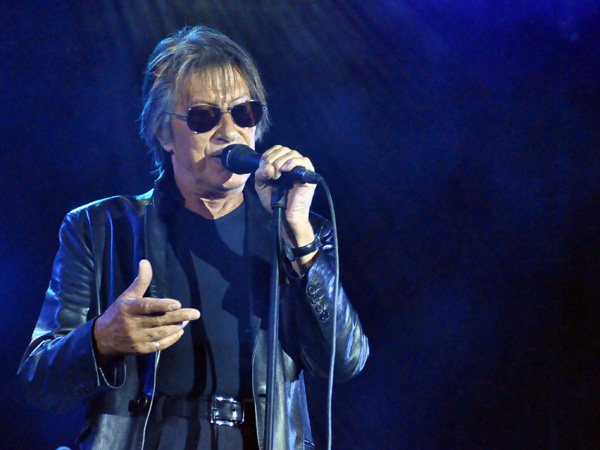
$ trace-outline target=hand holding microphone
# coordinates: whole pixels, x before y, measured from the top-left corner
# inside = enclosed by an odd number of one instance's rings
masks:
[[[233,144],[226,147],[221,154],[221,161],[224,167],[237,174],[243,174],[255,172],[260,167],[261,155],[248,146],[241,144]],[[282,173],[282,176],[287,176],[294,182],[301,183],[318,184],[322,178],[320,175],[301,166],[296,166],[290,170]]]
[[[256,190],[264,207],[270,211],[272,187],[271,181],[284,177],[289,177],[294,184],[288,193],[285,218],[292,234],[287,237],[294,247],[302,247],[314,241],[314,232],[309,221],[309,213],[316,186],[322,178],[318,174],[311,170],[313,167],[311,161],[296,151],[282,146],[275,146],[265,151],[263,155],[258,154],[248,146],[239,144],[233,144],[225,148],[221,154],[221,160],[224,167],[232,172],[240,174],[256,172]]]

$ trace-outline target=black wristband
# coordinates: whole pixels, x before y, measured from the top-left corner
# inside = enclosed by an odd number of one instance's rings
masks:
[[[321,248],[321,242],[319,236],[314,235],[316,236],[313,242],[307,245],[300,247],[292,247],[289,243],[285,242],[284,245],[284,251],[286,256],[289,261],[293,261],[299,258],[307,255],[316,251]]]

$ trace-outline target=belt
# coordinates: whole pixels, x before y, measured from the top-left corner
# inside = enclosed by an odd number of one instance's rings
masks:
[[[234,426],[242,424],[245,416],[244,411],[253,404],[253,400],[238,401],[232,398],[218,396],[198,397],[193,398],[183,397],[172,397],[160,395],[156,400],[153,410],[153,415],[156,420],[162,420],[162,418],[176,416],[180,417],[209,419],[212,424],[230,426]]]

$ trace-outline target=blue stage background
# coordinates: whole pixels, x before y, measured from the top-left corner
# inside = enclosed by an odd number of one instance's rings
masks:
[[[80,411],[65,416],[37,410],[25,402],[15,372],[38,315],[49,276],[61,219],[70,209],[105,196],[146,192],[152,186],[151,161],[138,133],[143,67],[157,41],[185,24],[214,26],[246,47],[257,59],[267,90],[274,125],[259,148],[281,143],[307,154],[331,187],[337,210],[344,285],[358,310],[370,339],[372,355],[363,373],[353,381],[337,385],[334,394],[334,449],[579,449],[600,447],[600,6],[597,0],[496,1],[451,0],[321,0],[141,1],[37,1],[0,5],[0,143],[0,261],[2,386],[0,447],[7,449],[49,449],[72,444]],[[325,441],[325,382],[310,379],[310,405],[319,449]],[[317,198],[316,211],[328,215],[322,196]]]

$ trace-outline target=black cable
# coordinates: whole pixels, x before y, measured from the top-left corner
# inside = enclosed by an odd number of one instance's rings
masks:
[[[327,449],[331,450],[332,446],[332,410],[333,388],[336,348],[337,326],[337,303],[339,292],[340,277],[339,264],[339,258],[337,226],[334,208],[331,193],[325,181],[322,177],[319,184],[323,186],[328,203],[331,218],[333,234],[334,246],[335,276],[334,287],[334,296],[332,316],[333,324],[333,337],[331,347],[331,355],[328,382],[327,395],[327,421],[328,425],[327,442]]]
[[[266,416],[265,449],[270,450],[274,449],[274,442],[273,427],[275,419],[274,402],[274,393],[276,362],[276,354],[275,349],[278,335],[279,301],[279,281],[278,260],[277,256],[281,254],[282,242],[281,228],[282,224],[282,211],[285,207],[285,202],[287,194],[284,183],[274,186],[274,190],[281,189],[279,193],[274,192],[271,206],[274,212],[273,223],[273,246],[271,282],[271,298],[269,324],[269,358],[267,366],[267,384],[268,390],[267,395]],[[337,330],[337,302],[339,294],[340,277],[339,264],[339,251],[337,225],[332,197],[328,186],[324,179],[320,176],[319,183],[324,189],[329,208],[332,226],[334,254],[334,264],[335,274],[332,318],[333,322],[332,329],[333,338],[331,345],[331,352],[327,392],[327,449],[331,450],[333,433],[332,416],[333,384],[334,378]]]

